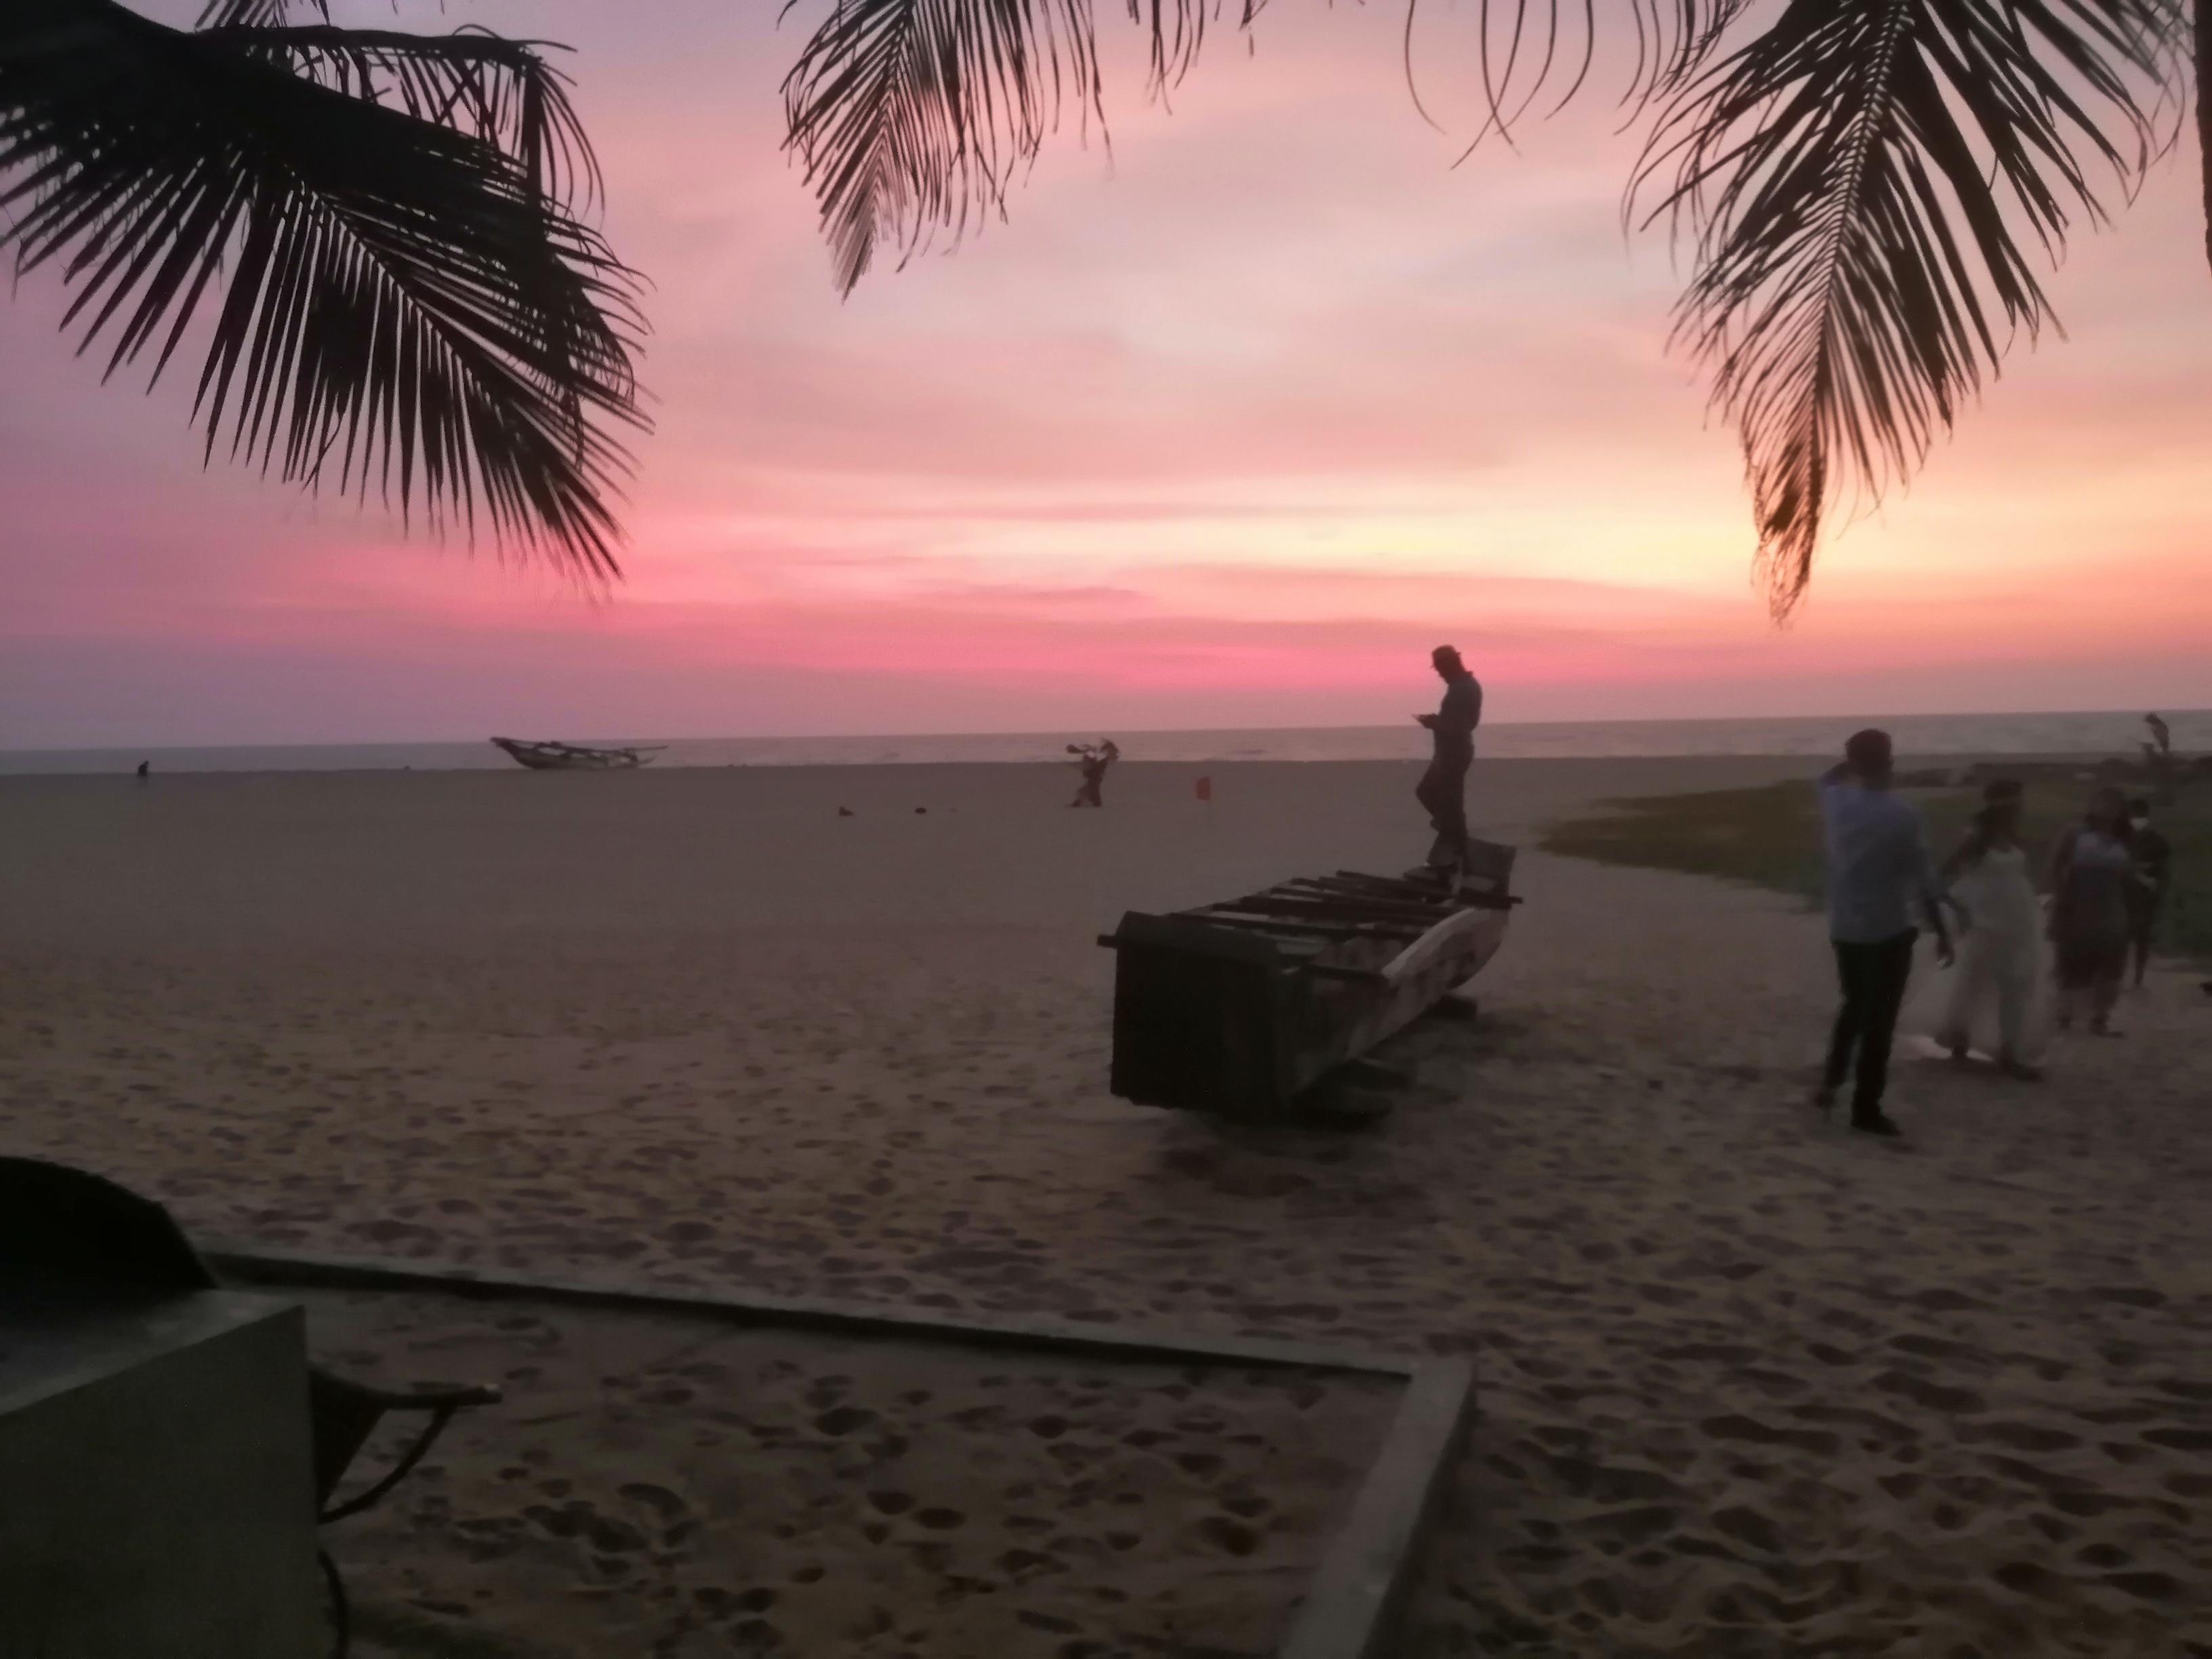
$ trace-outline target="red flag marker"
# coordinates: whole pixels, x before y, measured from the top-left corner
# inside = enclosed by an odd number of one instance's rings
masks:
[[[1196,781],[1195,789],[1196,797],[1200,801],[1210,803],[1212,799],[1212,784],[1210,775],[1200,777]]]

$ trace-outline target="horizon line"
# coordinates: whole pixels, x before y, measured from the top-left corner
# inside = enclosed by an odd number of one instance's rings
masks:
[[[1866,714],[1863,710],[1775,715],[1635,716],[1572,720],[1486,721],[1481,730],[1534,730],[1600,726],[1767,725],[1851,720],[1872,723],[1923,720],[2068,718],[2106,715],[2141,723],[2147,711],[2108,708],[1938,709]],[[646,741],[787,743],[1028,738],[1053,738],[1092,731],[1091,726],[978,730],[855,731],[787,733],[600,733],[566,741],[633,744]],[[0,747],[5,755],[76,754],[233,750],[366,749],[477,744],[492,741],[488,736],[222,742],[110,743]],[[1339,725],[1254,725],[1098,728],[1134,738],[1215,733],[1376,732],[1397,730],[1397,723],[1360,722]],[[2164,712],[2180,715],[2212,714],[2212,708],[2167,706]]]

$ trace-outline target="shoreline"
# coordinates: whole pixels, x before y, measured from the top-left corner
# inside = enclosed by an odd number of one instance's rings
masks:
[[[2142,730],[2141,716],[2118,710],[2000,714],[1487,722],[1478,738],[1480,751],[1497,759],[1809,758],[1835,755],[1850,732],[1871,720],[1893,732],[1900,754],[1924,757],[2001,755],[2041,758],[2135,754]],[[899,733],[847,737],[687,737],[582,731],[581,724],[536,733],[592,747],[651,747],[660,752],[650,769],[975,763],[1068,765],[1068,741],[1097,741],[1099,729],[988,733]],[[273,744],[168,744],[134,750],[111,744],[0,750],[0,776],[125,774],[149,760],[158,773],[520,769],[483,736],[447,740]],[[1136,730],[1109,728],[1128,763],[1353,762],[1425,759],[1427,744],[1410,713],[1431,701],[1431,690],[1408,687],[1407,715],[1378,724]],[[2182,755],[2212,750],[2212,710],[2168,709],[2175,744]]]
[[[163,769],[156,766],[147,781],[216,779],[257,781],[287,778],[340,779],[478,776],[603,777],[738,772],[757,775],[890,772],[902,775],[975,769],[989,771],[1075,772],[1073,757],[1056,759],[939,759],[798,762],[747,761],[538,773],[514,763],[441,767],[401,766]],[[1567,756],[1486,756],[1477,744],[1474,778],[1487,768],[1661,767],[1669,765],[1798,765],[1814,776],[1831,757],[1791,750]],[[1109,775],[1109,781],[1137,772],[1170,769],[1196,774],[1274,768],[1420,768],[1427,763],[1418,753],[1403,757],[1257,757],[1146,759],[1123,755]],[[2089,766],[2132,757],[2112,750],[1898,750],[1899,769],[1999,764]],[[0,769],[0,789],[27,783],[137,781],[131,766],[112,771],[77,769],[40,771]]]

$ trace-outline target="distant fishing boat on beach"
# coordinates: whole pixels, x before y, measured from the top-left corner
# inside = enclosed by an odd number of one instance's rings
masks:
[[[632,769],[648,763],[665,746],[599,748],[570,744],[556,741],[532,741],[495,737],[489,742],[529,769]]]

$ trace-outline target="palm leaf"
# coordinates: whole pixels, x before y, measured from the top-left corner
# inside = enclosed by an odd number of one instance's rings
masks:
[[[206,0],[197,25],[201,30],[230,27],[258,27],[279,26],[288,21],[295,10],[312,10],[327,24],[329,21],[328,0]]]
[[[583,574],[615,574],[613,497],[629,461],[612,429],[641,426],[631,359],[639,331],[633,276],[497,141],[522,130],[514,120],[471,131],[479,116],[500,109],[481,37],[371,43],[364,59],[325,40],[289,42],[246,28],[191,34],[160,27],[106,0],[37,0],[54,27],[0,34],[0,206],[19,215],[0,234],[22,272],[54,265],[74,291],[64,326],[82,325],[82,347],[109,341],[108,374],[151,351],[158,380],[204,300],[213,301],[213,331],[194,405],[208,442],[305,484],[380,493],[403,511],[476,532],[480,513],[497,539],[537,549]],[[355,76],[363,64],[388,77],[397,99],[459,87],[459,125],[361,97]]]
[[[568,82],[540,56],[550,43],[511,40],[474,28],[441,37],[327,27],[223,26],[200,35],[287,66],[296,74],[349,97],[387,104],[416,118],[480,137],[516,162],[540,191],[570,207],[589,210],[604,197],[603,181],[592,147],[568,95]]]
[[[807,184],[817,190],[839,289],[848,294],[872,264],[879,242],[896,243],[910,256],[941,226],[959,234],[976,212],[1001,208],[1012,173],[1034,157],[1059,117],[1063,93],[1070,89],[1088,112],[1099,112],[1099,81],[1088,0],[836,0],[830,15],[808,44],[784,83],[789,148],[802,156]]]
[[[848,294],[886,245],[909,257],[943,230],[957,237],[983,212],[1003,213],[1012,177],[1034,160],[1069,98],[1103,130],[1104,112],[1091,0],[837,0],[785,81],[788,149],[800,156],[808,185],[817,192],[839,289]],[[1598,28],[1595,0],[1481,0],[1481,81],[1489,115],[1482,132],[1506,131],[1544,85],[1565,73],[1570,96],[1586,75]],[[1689,76],[1749,0],[1610,0],[1608,19],[1635,32],[1638,52],[1630,95],[1638,99]],[[1152,92],[1160,95],[1188,70],[1221,9],[1220,0],[1126,0],[1130,18],[1148,31]],[[1407,0],[1407,74],[1413,84],[1412,37],[1419,0]],[[1249,29],[1266,0],[1243,0],[1237,26]],[[282,5],[285,0],[225,0],[236,6]]]
[[[1596,0],[1477,0],[1475,26],[1479,44],[1477,70],[1486,121],[1460,159],[1463,161],[1492,133],[1506,140],[1544,88],[1564,76],[1567,85],[1550,106],[1553,113],[1573,98],[1587,82],[1601,36],[1633,35],[1636,53],[1623,98],[1633,106],[1683,83],[1707,60],[1727,29],[1750,7],[1751,0],[1610,0],[1601,11]],[[1405,70],[1410,88],[1414,82],[1413,36],[1420,0],[1407,0],[1404,40]]]
[[[2075,216],[2101,217],[2093,168],[2130,187],[2155,149],[2154,114],[2176,68],[2179,11],[2168,0],[1791,0],[1772,27],[1679,89],[1648,150],[1638,186],[1672,172],[1655,210],[1694,234],[1700,264],[1680,308],[1676,335],[1717,369],[1714,398],[1739,424],[1760,539],[1760,566],[1777,617],[1785,617],[1805,591],[1824,525],[1839,493],[1870,500],[1916,468],[2014,337],[2055,321],[2027,242],[2054,254]]]

